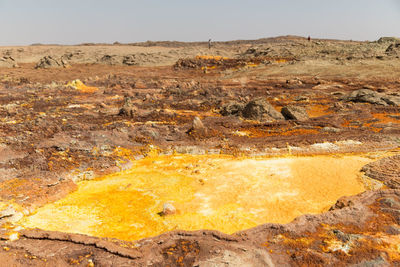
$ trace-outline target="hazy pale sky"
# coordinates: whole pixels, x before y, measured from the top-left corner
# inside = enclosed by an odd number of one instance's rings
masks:
[[[328,38],[363,40],[375,40],[382,36],[400,36],[400,0],[231,0],[67,0],[0,0],[0,45],[23,45],[35,43],[47,43],[74,44],[86,42],[135,42],[151,40],[205,41],[209,39],[220,40],[255,39],[289,34],[294,35]]]

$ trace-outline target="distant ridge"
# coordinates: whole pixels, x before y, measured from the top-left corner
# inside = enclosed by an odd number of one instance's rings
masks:
[[[35,43],[30,46],[95,46],[131,46],[152,47],[156,46],[163,47],[185,47],[197,45],[207,45],[209,41],[196,41],[192,42],[176,41],[150,41],[130,43],[122,43],[117,41],[113,43],[83,43],[71,45],[53,44],[49,44]],[[307,37],[292,35],[284,35],[286,36],[269,37],[251,40],[242,40],[220,41],[211,41],[215,44],[226,45],[240,45],[251,44],[251,45],[286,42],[292,42],[303,41],[307,40]],[[311,35],[311,39],[314,41],[344,42],[357,42],[355,43],[370,42],[368,41],[344,40],[335,39],[319,38],[313,38]],[[400,41],[400,38],[392,37],[381,37],[379,40],[375,41],[380,43],[385,42]]]

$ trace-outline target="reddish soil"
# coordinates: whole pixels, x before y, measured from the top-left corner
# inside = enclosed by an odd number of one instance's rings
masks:
[[[332,50],[320,54],[321,43],[309,48],[319,56],[304,58],[303,54],[292,51],[291,55],[282,54],[280,58],[294,57],[297,61],[260,63],[256,66],[225,66],[221,63],[206,71],[197,66],[174,68],[172,63],[165,66],[142,64],[135,66],[99,64],[95,62],[72,62],[69,68],[34,69],[36,61],[28,63],[20,57],[19,68],[0,68],[0,200],[5,203],[16,203],[27,214],[38,207],[61,198],[76,188],[75,182],[88,176],[95,177],[129,167],[129,160],[144,156],[155,147],[162,153],[224,153],[238,155],[265,155],[351,153],[385,151],[397,153],[400,141],[400,106],[368,103],[364,101],[349,101],[346,97],[353,91],[365,88],[388,97],[399,97],[399,64],[395,57],[384,54],[384,44],[370,44],[375,50],[370,56],[357,50],[340,54],[331,49],[343,43],[324,41],[322,45]],[[398,155],[372,163],[364,168],[367,175],[386,184],[383,188],[340,199],[330,211],[319,215],[304,215],[285,225],[267,224],[231,235],[226,235],[215,231],[173,232],[132,243],[73,234],[32,230],[21,230],[19,239],[11,242],[5,229],[0,238],[0,266],[174,266],[400,266],[400,201]],[[289,104],[304,108],[310,117],[306,120],[250,120],[240,115],[223,116],[221,111],[224,106],[232,102],[244,106],[258,97],[268,101],[277,111]],[[236,44],[227,43],[219,48],[219,54],[230,56],[239,50],[243,52],[258,43]],[[78,78],[85,84],[99,89],[87,91],[65,85]],[[267,43],[277,54],[267,55],[277,58],[283,42],[308,44],[306,40]],[[174,62],[183,55],[195,57],[196,49],[184,53],[184,47]],[[334,143],[336,148],[321,148],[317,145],[326,142]],[[7,220],[16,214],[3,214],[0,221],[8,225]],[[199,117],[203,125],[193,123],[195,117]],[[382,53],[385,59],[376,59]],[[342,42],[351,47],[356,44]],[[258,56],[246,53],[246,57]]]

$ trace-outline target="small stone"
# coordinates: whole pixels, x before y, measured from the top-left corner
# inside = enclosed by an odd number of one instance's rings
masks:
[[[76,183],[82,181],[88,180],[92,180],[96,177],[95,176],[94,172],[89,170],[90,171],[84,171],[78,174],[72,178],[73,182]]]
[[[137,108],[132,102],[133,102],[131,97],[125,97],[124,100],[124,104],[122,108],[120,110],[118,114],[119,115],[123,116],[132,117],[138,113],[138,109]]]
[[[18,240],[20,236],[18,232],[14,232],[8,235],[10,236],[8,237],[10,241],[14,241]]]
[[[192,125],[194,130],[199,131],[203,130],[205,128],[204,125],[199,117],[195,117],[193,121],[193,124]]]
[[[325,132],[334,133],[338,133],[342,131],[341,129],[333,127],[325,127],[321,129],[323,130],[321,131]]]
[[[204,125],[200,118],[196,116],[193,121],[192,123],[192,127],[186,132],[191,135],[194,134],[206,135],[208,131],[207,132],[207,128]]]
[[[172,203],[168,202],[163,204],[163,208],[162,215],[166,216],[168,215],[172,215],[176,213],[176,209],[173,205]]]
[[[303,83],[300,79],[296,77],[296,78],[291,79],[287,80],[286,79],[286,84],[293,85],[302,85]]]
[[[309,101],[309,98],[306,96],[299,96],[294,100],[298,102],[301,101]]]

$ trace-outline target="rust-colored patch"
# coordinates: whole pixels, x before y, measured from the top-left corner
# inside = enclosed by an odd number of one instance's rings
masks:
[[[329,106],[325,104],[312,104],[307,108],[307,112],[308,114],[311,118],[318,117],[331,114],[333,113],[330,109],[329,111]]]

